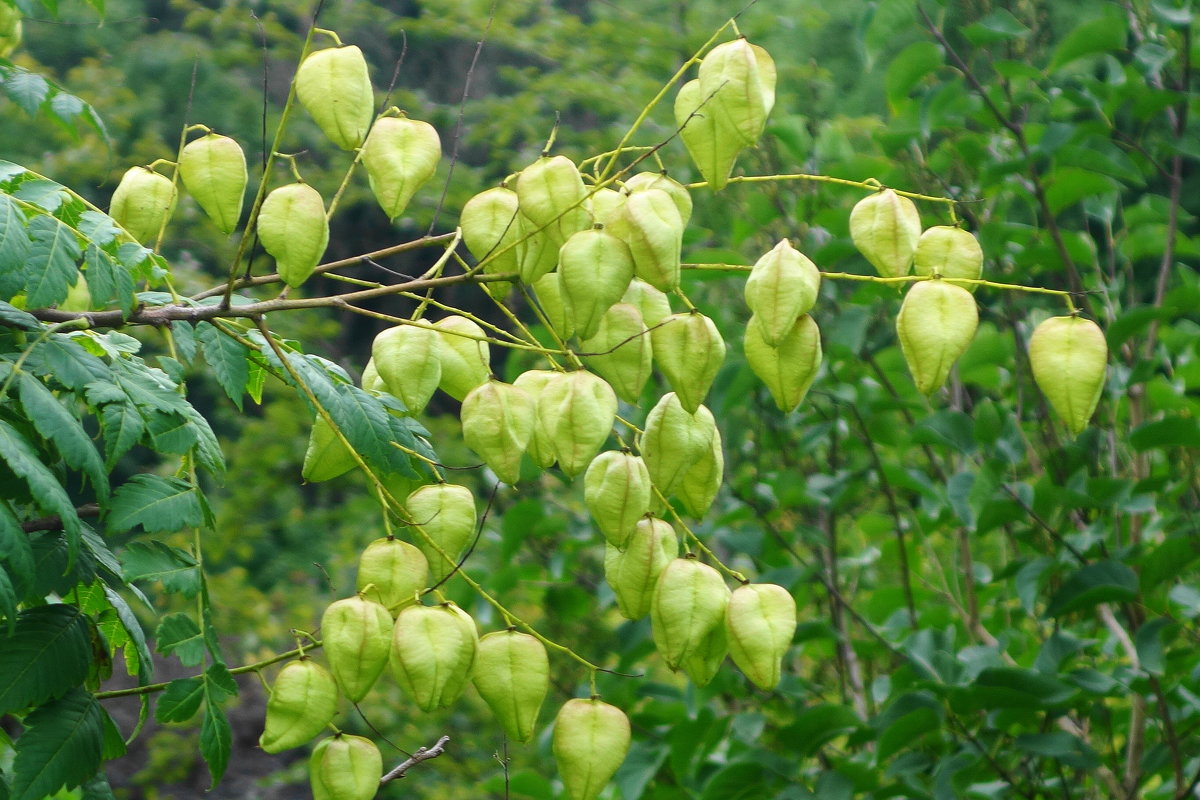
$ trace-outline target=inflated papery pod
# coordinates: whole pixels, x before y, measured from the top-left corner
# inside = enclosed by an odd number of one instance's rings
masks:
[[[490,375],[490,350],[484,330],[470,319],[459,315],[452,315],[435,322],[440,341],[441,375],[438,387],[460,402],[471,390],[487,381]]]
[[[1079,316],[1061,316],[1046,319],[1036,327],[1030,339],[1029,350],[1030,363],[1036,383],[1046,396],[1055,412],[1067,425],[1072,434],[1077,435],[1086,427],[1099,401],[1104,386],[1107,360],[1107,346],[1104,334],[1096,323]]]
[[[617,303],[605,312],[594,335],[581,342],[583,352],[591,354],[583,356],[584,363],[603,377],[612,386],[618,397],[630,403],[636,403],[652,372],[652,344],[638,307],[625,303]]]
[[[714,569],[691,557],[676,558],[664,568],[658,579],[651,600],[652,635],[658,652],[671,669],[678,670],[684,661],[694,655],[714,628],[722,623],[730,594],[720,574]]]
[[[686,412],[675,393],[665,394],[648,414],[639,446],[640,452],[649,472],[653,484],[664,494],[672,493],[690,469],[710,452],[716,430],[715,419],[706,407],[700,406],[694,414]]]
[[[438,331],[422,323],[398,325],[381,331],[375,338],[372,345],[372,362],[386,390],[404,403],[409,413],[415,415],[421,413],[438,387],[442,377],[443,347]]]
[[[659,189],[665,191],[675,203],[683,225],[687,224],[690,219],[693,207],[693,202],[687,188],[668,176],[665,170],[658,172],[643,172],[635,174],[625,182],[625,190],[630,193],[650,189]]]
[[[794,637],[797,617],[795,601],[787,590],[775,584],[746,584],[737,588],[731,595],[725,613],[724,626],[731,658],[741,671],[759,688],[769,690],[778,685],[781,675],[781,663]]]
[[[575,323],[576,332],[581,339],[587,339],[595,335],[606,312],[621,298],[633,277],[634,265],[628,246],[621,240],[601,228],[591,228],[571,235],[560,250],[558,273],[562,299]]]
[[[449,706],[461,696],[471,676],[478,640],[477,630],[473,619],[454,603],[444,603],[433,607],[419,605],[407,606],[397,617],[393,631],[390,665],[393,676],[405,692],[421,710],[428,712]]]
[[[713,321],[703,314],[694,311],[670,315],[650,332],[654,359],[685,410],[693,414],[703,402],[725,358],[725,344]]]
[[[109,215],[135,239],[141,242],[153,242],[170,218],[176,205],[177,191],[171,180],[147,167],[135,166],[126,171],[114,192],[111,199]]]
[[[538,228],[545,228],[560,246],[571,235],[592,226],[592,218],[584,204],[588,194],[576,165],[567,157],[559,155],[552,157],[544,156],[522,170],[518,177],[516,189],[522,213]]]
[[[338,688],[334,676],[327,670],[307,657],[287,663],[278,674],[272,686],[267,706],[264,730],[259,739],[259,745],[267,753],[276,753],[304,744],[321,732],[335,717],[338,695]]]
[[[536,280],[533,284],[536,299],[544,314],[548,323],[559,337],[564,340],[568,339],[575,334],[575,323],[571,308],[565,303],[562,284],[557,273],[547,273]]]
[[[372,741],[363,737],[340,733],[321,741],[314,749],[309,760],[310,782],[314,800],[370,800],[376,796],[382,776],[382,757],[378,749]]]
[[[675,124],[681,128],[680,135],[693,162],[710,188],[717,192],[727,185],[731,172],[738,155],[745,145],[744,139],[740,133],[724,116],[712,108],[711,95],[703,92],[698,78],[682,84],[674,105]]]
[[[745,145],[753,145],[765,129],[766,120],[774,105],[776,81],[776,69],[773,61],[765,50],[742,38],[713,47],[702,59],[698,75],[700,95],[711,98],[712,113],[720,116],[727,125],[735,131]]]
[[[540,709],[549,688],[549,664],[545,646],[534,636],[509,629],[488,634],[479,639],[473,670],[473,684],[500,722],[507,736],[516,742],[525,743],[533,738]]]
[[[701,641],[691,654],[682,661],[681,669],[694,684],[701,687],[707,685],[717,673],[729,652],[725,625],[717,625]]]
[[[364,368],[360,381],[360,386],[365,390],[372,392],[387,392],[387,386],[379,374],[374,362],[373,358],[369,358],[367,363]],[[440,362],[438,370],[440,371]]]
[[[751,369],[767,387],[777,407],[786,413],[794,410],[804,398],[818,373],[823,357],[819,330],[814,318],[804,314],[794,323],[792,328],[776,347],[766,341],[756,316],[751,318],[746,327],[744,341],[744,353]]]
[[[535,424],[535,399],[521,388],[494,379],[490,379],[469,392],[463,402],[460,415],[465,443],[479,455],[504,483],[514,484],[519,480],[521,459],[532,437]]]
[[[610,434],[617,410],[617,398],[609,384],[601,378],[585,370],[557,374],[546,381],[537,400],[537,424],[544,441],[548,442],[560,467],[568,476],[573,477],[583,471],[597,454]]]
[[[415,534],[417,545],[426,556],[433,581],[440,582],[452,572],[474,537],[477,520],[474,496],[467,487],[445,483],[424,486],[411,493],[405,501],[405,506],[414,524],[420,526],[426,535]]]
[[[526,451],[532,461],[538,466],[544,469],[552,466],[555,461],[555,455],[552,441],[549,437],[549,433],[543,431],[537,422],[536,411],[545,385],[559,373],[549,370],[530,370],[520,374],[514,381],[513,385],[525,391],[534,399],[535,415],[534,429],[527,446]]]
[[[553,753],[568,796],[573,800],[592,800],[597,797],[624,760],[630,746],[631,734],[628,718],[620,709],[596,699],[575,699],[566,702],[556,717],[552,743]]]
[[[417,191],[435,175],[442,154],[440,138],[435,128],[425,122],[401,116],[386,116],[379,119],[371,127],[362,151],[362,160],[368,175],[370,187],[380,206],[390,220],[394,220],[402,214]]]
[[[945,382],[954,363],[968,348],[974,336],[979,318],[974,297],[965,289],[938,278],[915,284],[908,290],[895,323],[903,354],[918,390],[928,396],[940,389]]]
[[[246,162],[242,148],[230,137],[211,133],[188,143],[182,150],[179,161],[179,176],[188,192],[223,233],[230,234],[239,223],[248,177]]]
[[[298,182],[276,188],[269,193],[262,203],[256,223],[258,235],[263,248],[275,258],[280,278],[289,286],[298,287],[311,275],[326,250],[329,239],[329,228],[322,196],[308,184]]]
[[[634,271],[637,277],[662,291],[672,291],[679,287],[682,240],[684,225],[675,202],[667,192],[660,189],[646,189],[629,195],[619,212],[610,217],[608,232],[627,243],[633,261]]]
[[[592,460],[585,474],[584,485],[585,502],[594,520],[609,543],[618,548],[624,548],[638,523],[651,508],[652,488],[649,473],[642,459],[628,451],[613,450],[602,453]]]
[[[679,553],[678,538],[672,526],[664,520],[648,515],[638,521],[622,552],[610,543],[606,545],[604,566],[606,581],[614,592],[620,613],[628,619],[637,620],[649,614],[655,586],[663,570]]]
[[[883,189],[857,202],[851,212],[849,226],[852,240],[856,247],[883,277],[898,277],[909,273],[922,229],[919,214],[913,202],[890,189]]]
[[[367,63],[360,49],[354,45],[335,47],[312,52],[301,63],[294,78],[297,97],[326,136],[341,149],[352,150],[360,146],[366,137],[374,115],[374,99]]]
[[[414,602],[421,591],[429,585],[429,563],[424,553],[414,545],[396,538],[382,538],[372,541],[360,554],[355,587],[366,597],[382,604],[395,617],[403,606]]]
[[[325,418],[318,414],[314,420],[302,467],[302,477],[304,481],[312,483],[330,480],[348,472],[357,465],[345,444],[338,438]]]
[[[544,277],[555,269],[560,248],[564,241],[549,229],[539,230],[537,225],[521,214],[518,220],[518,243],[516,249],[519,275],[523,283],[530,285],[539,284]]]
[[[820,285],[820,274],[813,262],[790,245],[789,240],[785,239],[755,263],[745,284],[744,295],[748,306],[757,320],[762,339],[776,348],[792,330],[797,319],[811,310],[817,301]]]
[[[321,629],[323,647],[332,672],[344,695],[356,704],[365,696],[387,665],[393,619],[387,608],[376,601],[360,596],[338,600],[328,606],[322,616]]]
[[[619,213],[625,202],[627,195],[623,192],[606,187],[594,191],[588,198],[587,205],[595,223],[607,226],[615,214]]]
[[[686,512],[698,519],[703,518],[715,500],[724,479],[724,459],[720,429],[714,429],[711,445],[708,451],[687,470],[676,488],[675,493],[683,503]]]
[[[973,293],[979,284],[951,280],[957,278],[978,279],[982,276],[983,258],[982,248],[973,234],[961,228],[950,226],[935,226],[927,229],[920,235],[914,256],[914,273],[920,275],[935,275],[948,279],[950,283],[960,286]]]
[[[516,273],[521,268],[517,244],[521,234],[519,207],[517,194],[509,188],[502,186],[488,189],[474,196],[464,205],[459,222],[466,246],[478,262],[484,262],[484,272],[489,274]]]
[[[672,313],[669,300],[666,294],[645,282],[635,278],[630,284],[620,302],[635,306],[641,314],[643,322],[648,329],[657,326]]]

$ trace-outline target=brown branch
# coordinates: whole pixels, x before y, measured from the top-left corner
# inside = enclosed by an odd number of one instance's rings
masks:
[[[379,782],[382,787],[391,781],[404,777],[407,770],[424,761],[438,757],[445,752],[445,746],[450,740],[449,735],[442,735],[432,748],[421,747],[409,758],[383,776]]]
[[[22,530],[26,533],[45,531],[56,531],[63,530],[62,518],[58,514],[26,521],[21,524]],[[96,504],[86,504],[75,509],[79,517],[99,517],[101,510],[100,506]]]

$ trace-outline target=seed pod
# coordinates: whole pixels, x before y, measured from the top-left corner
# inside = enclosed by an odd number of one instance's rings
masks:
[[[718,624],[705,636],[692,654],[682,662],[681,669],[695,685],[702,687],[708,684],[715,676],[729,651],[725,625]]]
[[[557,265],[558,252],[565,240],[550,229],[538,231],[537,226],[522,214],[518,220],[518,243],[516,249],[518,269],[522,282],[528,285],[540,284],[543,277],[554,270]]]
[[[805,315],[799,318],[777,347],[767,344],[757,317],[753,316],[745,328],[744,353],[751,369],[766,385],[779,409],[786,413],[795,409],[803,399],[814,381],[822,361],[822,353],[819,328],[811,316]]]
[[[1034,330],[1029,343],[1030,362],[1036,383],[1073,435],[1077,435],[1086,427],[1097,405],[1104,387],[1107,358],[1107,347],[1104,334],[1096,323],[1078,316],[1061,316],[1046,319]]]
[[[57,308],[62,311],[85,312],[92,309],[92,298],[86,276],[81,272],[77,272],[77,278],[68,290],[65,298],[57,304]]]
[[[583,357],[585,364],[598,373],[612,386],[618,397],[635,405],[652,371],[652,345],[640,313],[636,307],[625,303],[616,303],[604,314],[594,336],[581,342],[583,350],[597,354]]]
[[[552,750],[568,796],[573,800],[592,800],[597,797],[624,760],[629,748],[631,735],[628,718],[620,709],[594,698],[585,700],[576,698],[566,702],[557,715],[553,735]]]
[[[883,189],[859,201],[851,211],[849,228],[853,244],[884,278],[908,275],[921,232],[921,224],[918,211],[912,201],[888,189]]]
[[[476,323],[462,316],[454,315],[443,318],[435,323],[441,342],[441,355],[442,369],[438,387],[460,402],[471,390],[487,381],[490,375],[490,349],[484,338],[486,334]]]
[[[176,188],[168,178],[146,167],[136,166],[126,171],[111,198],[109,215],[137,241],[153,243],[174,211],[177,197]]]
[[[0,4],[0,58],[8,58],[21,43],[23,38],[23,28],[22,15],[20,9],[13,5]]]
[[[683,408],[693,414],[704,400],[725,358],[725,345],[715,325],[710,318],[696,311],[671,315],[650,332],[654,359],[677,395]]]
[[[611,218],[608,231],[628,245],[637,277],[663,291],[671,291],[679,287],[682,238],[684,226],[674,201],[668,193],[660,189],[647,189],[630,194],[619,214]]]
[[[744,145],[744,138],[713,105],[711,96],[702,91],[700,81],[696,79],[685,83],[680,89],[674,105],[675,125],[681,128],[680,135],[693,162],[713,192],[721,190],[727,183],[734,164]]]
[[[649,614],[654,588],[663,570],[679,553],[678,538],[672,526],[664,520],[647,515],[637,522],[623,552],[610,543],[606,544],[604,567],[606,581],[614,592],[620,613],[628,619],[637,620]]]
[[[424,531],[425,536],[417,535],[417,545],[426,557],[434,584],[440,582],[454,569],[474,537],[477,520],[474,497],[469,489],[463,486],[445,483],[425,485],[411,493],[405,502],[405,506],[414,522]]]
[[[575,334],[575,322],[570,308],[566,303],[562,293],[562,285],[557,274],[549,273],[537,279],[533,285],[537,301],[550,324],[559,337],[566,340]]]
[[[693,203],[687,188],[669,177],[666,172],[644,172],[636,174],[625,182],[625,188],[627,192],[632,193],[648,189],[659,189],[665,191],[673,200],[679,213],[682,224],[686,226],[692,213]]]
[[[694,415],[684,409],[675,393],[666,393],[648,414],[639,446],[653,483],[664,494],[672,493],[691,467],[704,457],[711,449],[716,430],[715,419],[705,406],[698,407]]]
[[[536,410],[546,382],[559,373],[546,370],[530,370],[520,374],[514,381],[513,385],[527,392],[534,399],[535,417],[535,424],[526,451],[535,464],[544,469],[552,466],[555,460],[553,445],[547,434],[542,431],[537,421],[537,414]]]
[[[394,220],[402,214],[416,192],[435,175],[442,154],[440,139],[435,128],[427,122],[401,117],[380,117],[372,127],[363,146],[362,159],[367,172],[371,189],[381,207],[390,220]]]
[[[746,584],[737,588],[729,599],[724,618],[724,627],[727,636],[730,656],[741,671],[757,686],[765,690],[772,690],[779,683],[782,659],[790,646],[796,629],[796,602],[787,590],[775,584]]]
[[[464,206],[459,221],[465,244],[477,261],[487,260],[483,271],[490,274],[513,273],[520,271],[519,251],[516,244],[520,238],[521,230],[518,197],[515,192],[505,187],[493,187],[472,197]]]
[[[973,337],[977,326],[978,314],[974,299],[966,290],[939,279],[919,282],[908,290],[897,318],[896,327],[903,354],[919,391],[928,396],[937,391],[944,383],[954,362],[965,352]]]
[[[607,451],[594,458],[586,471],[584,483],[584,498],[590,513],[603,534],[612,545],[623,549],[640,519],[650,510],[652,490],[649,474],[642,459],[626,451]]]
[[[329,241],[329,227],[322,198],[316,190],[304,183],[293,183],[272,190],[263,201],[257,221],[258,234],[264,249],[276,259],[279,275],[289,286],[296,287],[302,284],[312,273],[325,251]]]
[[[667,295],[645,282],[634,277],[620,302],[633,305],[639,309],[644,323],[648,329],[657,326],[668,316],[672,313]]]
[[[310,782],[314,800],[372,800],[379,791],[379,782],[382,777],[382,757],[378,749],[371,740],[362,737],[339,733],[321,741],[314,749],[309,761]]]
[[[385,606],[394,618],[402,607],[415,601],[417,594],[429,585],[429,563],[424,553],[412,544],[396,538],[381,538],[373,541],[365,548],[360,557],[356,581],[357,590],[367,598]]]
[[[602,188],[593,192],[589,197],[587,205],[595,223],[607,226],[614,215],[618,214],[626,201],[626,194],[609,188]]]
[[[818,296],[820,284],[820,272],[809,259],[791,246],[789,240],[785,239],[756,262],[745,284],[745,297],[747,304],[758,321],[759,331],[766,343],[778,348],[782,341],[792,330],[797,319],[812,310]]]
[[[327,481],[340,476],[357,466],[350,452],[342,441],[337,437],[324,417],[318,414],[314,420],[302,468],[302,477],[305,482],[312,483]]]
[[[324,649],[332,672],[344,695],[356,704],[364,697],[387,665],[393,619],[387,608],[375,601],[358,595],[331,603],[322,615],[321,630]]]
[[[178,165],[180,177],[189,193],[223,233],[230,234],[238,225],[248,178],[245,158],[242,148],[230,137],[210,133],[187,144],[182,150]]]
[[[684,661],[695,653],[714,627],[722,623],[730,594],[719,572],[692,557],[676,558],[664,568],[657,582],[651,601],[652,634],[657,650],[671,669],[678,670]]]
[[[396,680],[422,711],[428,712],[449,706],[460,697],[470,677],[478,640],[475,622],[453,602],[431,607],[416,604],[403,609],[396,620],[392,639],[391,670]]]
[[[374,114],[374,98],[367,65],[360,48],[352,45],[329,48],[312,52],[301,63],[295,75],[295,87],[298,98],[326,136],[341,149],[353,150],[362,144],[369,130]]]
[[[307,657],[288,663],[279,673],[272,687],[267,706],[264,730],[259,739],[260,746],[265,752],[274,754],[303,744],[315,736],[333,720],[336,711],[338,690],[334,677],[323,667]]]
[[[576,165],[568,158],[562,155],[551,157],[544,156],[522,170],[518,178],[516,188],[522,213],[533,223],[535,228],[545,228],[562,243],[574,233],[589,228],[593,222],[584,204],[588,194]]]
[[[979,279],[982,273],[983,253],[978,240],[970,232],[954,226],[934,226],[925,230],[919,238],[914,256],[914,273],[920,275],[936,275],[946,279],[956,278]],[[974,293],[978,285],[961,281],[949,280],[949,282]]]
[[[503,482],[514,485],[519,479],[521,458],[532,436],[535,422],[535,400],[522,389],[492,378],[468,393],[462,404],[460,415],[465,443],[481,457]]]
[[[574,233],[560,249],[558,273],[563,301],[575,323],[576,332],[582,340],[594,336],[606,311],[620,300],[633,277],[634,266],[632,257],[626,243],[602,229],[594,228]]]
[[[557,374],[547,380],[537,401],[537,424],[544,442],[548,442],[561,469],[570,477],[574,477],[588,466],[609,436],[617,409],[617,399],[611,387],[601,378],[585,370]]]
[[[688,513],[698,519],[703,518],[713,503],[723,482],[724,472],[724,460],[721,437],[719,430],[714,429],[711,446],[684,474],[675,491]]]
[[[368,361],[363,371],[360,382],[360,386],[365,390],[372,392],[388,392],[387,387],[375,366],[373,358],[367,360]]]
[[[402,400],[411,415],[419,414],[425,408],[442,378],[443,350],[441,338],[436,330],[416,324],[401,324],[381,331],[375,338],[372,345],[372,361],[387,392]]]
[[[765,128],[766,119],[773,107],[776,81],[776,71],[773,61],[764,49],[750,44],[743,38],[715,46],[702,60],[699,69],[700,94],[704,97],[711,97],[712,113],[719,115],[747,146],[754,144]]]
[[[489,633],[479,639],[473,670],[473,683],[498,720],[509,738],[521,743],[530,742],[534,733],[539,712],[549,687],[549,665],[545,647],[534,636],[510,630]]]

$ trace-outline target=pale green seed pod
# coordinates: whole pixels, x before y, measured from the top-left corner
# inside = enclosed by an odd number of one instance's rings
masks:
[[[588,199],[588,207],[595,223],[607,226],[612,218],[619,213],[626,200],[626,194],[609,188],[602,188],[593,192]]]
[[[490,348],[485,340],[486,334],[480,326],[465,317],[453,314],[434,323],[440,338],[442,369],[438,387],[460,402],[471,390],[487,381],[490,375]]]
[[[113,194],[111,200],[109,215],[135,239],[140,242],[153,243],[174,211],[177,197],[176,189],[170,179],[146,167],[136,166],[126,171]]]
[[[685,227],[690,219],[693,208],[693,202],[687,188],[669,177],[665,171],[659,172],[643,172],[636,174],[625,182],[625,188],[627,192],[632,193],[649,189],[659,189],[665,191],[673,200],[679,213],[682,223]]]
[[[463,207],[459,223],[462,230],[464,243],[478,262],[485,262],[483,271],[488,274],[517,273],[520,268],[519,251],[517,245],[521,232],[518,197],[515,192],[505,187],[493,187],[472,197]]]
[[[363,371],[360,382],[361,388],[370,392],[388,392],[387,387],[382,378],[379,374],[373,359],[369,359]]]
[[[850,235],[855,246],[883,277],[897,277],[909,274],[915,252],[921,233],[921,224],[919,214],[913,202],[889,189],[883,189],[859,201],[851,211],[849,225]]]
[[[401,117],[380,117],[372,127],[363,146],[362,160],[368,175],[370,187],[380,206],[390,220],[394,220],[402,214],[417,191],[435,175],[442,154],[440,138],[435,128],[427,122]]]
[[[903,354],[918,390],[927,396],[931,395],[943,386],[954,363],[968,348],[977,328],[978,314],[974,299],[970,293],[943,280],[935,279],[914,284],[907,292],[896,321],[897,332]]]
[[[257,221],[257,230],[263,248],[276,259],[279,275],[289,286],[298,287],[311,275],[327,248],[329,237],[329,228],[323,201],[318,191],[305,183],[294,183],[273,189],[263,201]]]
[[[715,419],[705,406],[698,407],[695,414],[687,413],[675,393],[666,393],[649,412],[639,445],[642,457],[648,469],[653,483],[663,494],[671,494],[691,468],[711,451],[713,438],[716,434]]]
[[[714,191],[719,191],[727,185],[734,164],[745,143],[743,137],[714,106],[710,94],[703,92],[698,78],[684,84],[677,95],[674,107],[675,125],[681,128],[680,135],[693,162],[709,186]]]
[[[459,485],[441,483],[424,486],[411,493],[404,503],[413,521],[426,535],[416,534],[417,545],[426,556],[434,583],[440,582],[454,570],[474,538],[477,520],[474,496],[468,488]]]
[[[585,700],[576,698],[567,701],[560,710],[556,718],[552,744],[553,753],[568,796],[573,800],[594,800],[605,786],[624,760],[629,750],[631,735],[628,718],[620,709],[594,698]]]
[[[820,286],[820,273],[811,260],[793,248],[785,238],[774,248],[755,263],[746,282],[744,291],[747,304],[758,321],[760,333],[768,344],[776,348],[791,331],[799,317],[811,311],[817,299]]]
[[[549,468],[556,461],[552,443],[547,432],[542,431],[537,421],[537,406],[546,383],[559,373],[547,370],[530,370],[520,374],[514,381],[513,385],[527,392],[534,399],[535,415],[534,429],[527,446],[526,451],[534,463],[543,469]]]
[[[536,225],[521,213],[518,220],[518,241],[516,249],[518,269],[521,281],[528,285],[541,284],[544,277],[556,268],[559,250],[566,239],[559,236],[556,229],[538,230]]]
[[[238,143],[230,137],[210,133],[187,144],[182,150],[178,165],[180,177],[185,187],[207,215],[223,233],[230,234],[239,224],[248,177],[244,152]]]
[[[707,685],[715,676],[729,651],[725,625],[717,625],[700,643],[691,655],[683,660],[681,669],[695,685],[702,687]]]
[[[745,145],[753,145],[764,130],[767,117],[773,108],[776,80],[776,70],[772,59],[765,50],[740,38],[714,47],[702,59],[698,72],[701,97],[711,97],[711,112],[719,116],[728,127],[735,131]]]
[[[519,479],[521,459],[532,437],[535,423],[535,400],[521,388],[491,378],[468,393],[463,402],[460,415],[465,443],[481,457],[503,482],[514,485]]]
[[[533,737],[539,712],[549,688],[549,666],[546,648],[532,635],[510,630],[489,633],[479,639],[473,670],[473,683],[498,720],[509,738],[520,743],[529,742]]]
[[[522,213],[538,228],[545,228],[562,243],[572,234],[590,227],[593,221],[584,203],[588,194],[576,165],[568,158],[562,155],[551,157],[543,156],[519,173],[516,189]]]
[[[89,285],[83,272],[78,272],[76,280],[70,287],[65,298],[56,306],[60,311],[85,312],[92,309],[92,298]]]
[[[693,414],[703,402],[725,358],[725,344],[712,320],[698,311],[671,315],[650,332],[654,358],[685,410]]]
[[[305,482],[312,483],[327,481],[340,476],[358,466],[345,444],[337,437],[324,417],[318,414],[314,420],[302,468],[302,477]]]
[[[635,405],[652,371],[652,349],[651,340],[637,307],[626,303],[618,303],[610,307],[602,318],[594,336],[584,340],[581,345],[584,352],[596,354],[583,356],[585,365],[599,373],[613,388],[619,398]]]
[[[638,521],[623,551],[606,542],[604,567],[606,581],[614,592],[620,613],[629,620],[637,620],[649,614],[654,589],[663,570],[679,553],[678,538],[672,526],[664,520],[647,515]]]
[[[725,612],[724,627],[727,637],[730,656],[739,669],[758,687],[768,691],[775,688],[780,680],[782,659],[790,646],[796,630],[796,602],[787,590],[775,584],[746,584],[737,588],[730,598]]]
[[[607,451],[594,458],[585,473],[584,486],[585,502],[594,520],[609,543],[618,548],[623,549],[640,519],[651,509],[652,487],[648,470],[641,458],[626,451]]]
[[[746,327],[744,342],[744,353],[751,369],[767,387],[777,407],[786,413],[795,409],[805,397],[819,370],[823,357],[818,326],[810,315],[802,315],[776,348],[767,342],[756,316],[752,317]]]
[[[404,403],[410,415],[420,414],[428,403],[442,379],[443,349],[442,341],[437,330],[417,324],[402,324],[381,331],[375,338],[372,345],[372,361],[385,389]]]
[[[919,238],[914,256],[914,273],[920,275],[935,275],[948,279],[962,278],[979,279],[982,273],[983,261],[983,252],[978,240],[970,232],[954,226],[934,226],[925,230]],[[952,284],[960,286],[973,293],[979,284],[948,280]]]
[[[1104,388],[1108,352],[1104,334],[1095,322],[1076,316],[1062,316],[1045,319],[1034,331],[1029,342],[1029,358],[1035,381],[1072,434],[1077,435],[1086,427],[1094,412]]]
[[[724,479],[724,458],[720,431],[714,429],[711,445],[708,451],[685,472],[675,491],[688,513],[698,519],[703,518],[715,500]]]
[[[562,300],[575,324],[576,333],[582,340],[594,336],[605,313],[621,298],[633,277],[634,269],[633,259],[625,242],[602,229],[592,228],[572,234],[560,250],[558,273]]]
[[[273,754],[302,745],[317,735],[333,720],[337,708],[338,689],[335,679],[325,668],[306,658],[287,663],[276,677],[268,700],[264,730],[259,739],[259,745],[265,752]]]
[[[559,277],[556,273],[548,273],[537,279],[533,286],[537,301],[551,326],[558,335],[565,340],[574,335],[576,326],[571,310],[563,298],[562,287]]]
[[[415,601],[419,593],[429,585],[429,563],[424,553],[414,545],[396,538],[382,538],[372,541],[360,555],[355,588],[367,598],[375,601],[387,608],[392,617],[396,616],[403,607]]]
[[[537,423],[545,442],[549,442],[559,466],[570,478],[583,471],[597,454],[610,434],[617,410],[617,399],[611,387],[601,378],[585,370],[557,374],[546,382],[537,401]]]
[[[641,314],[643,322],[648,329],[657,326],[672,313],[667,295],[649,284],[635,277],[620,301],[637,307]]]
[[[414,604],[402,610],[396,620],[393,632],[390,664],[393,676],[405,692],[421,710],[428,712],[451,705],[460,697],[470,679],[477,646],[478,636],[474,621],[460,608],[451,602],[432,607]]]
[[[626,242],[633,260],[634,270],[637,277],[664,292],[677,289],[680,281],[682,237],[684,226],[674,201],[668,193],[660,189],[646,189],[630,194],[620,212],[611,218],[608,229],[609,233]]]
[[[363,144],[374,116],[374,98],[367,64],[360,49],[352,45],[319,50],[311,53],[301,62],[295,77],[295,87],[298,98],[325,135],[341,149],[352,150]]]
[[[387,608],[375,601],[358,596],[334,602],[328,606],[322,616],[321,631],[324,650],[334,676],[344,695],[354,703],[363,699],[387,665],[391,639],[393,619]]]
[[[714,628],[722,623],[730,594],[722,578],[715,569],[699,562],[693,557],[676,558],[665,567],[658,579],[651,601],[652,634],[657,650],[671,669],[678,670],[684,661],[694,654]]]
[[[323,740],[315,747],[309,761],[310,782],[314,800],[372,800],[378,792],[383,772],[382,756],[373,742],[363,737],[340,733]]]
[[[0,3],[0,58],[8,58],[23,41],[23,26],[21,10],[15,6]]]

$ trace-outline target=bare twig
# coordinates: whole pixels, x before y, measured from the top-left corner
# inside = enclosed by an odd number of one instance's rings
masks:
[[[421,747],[408,759],[380,778],[381,787],[394,780],[405,777],[405,773],[411,768],[424,761],[438,757],[445,752],[445,746],[450,740],[449,735],[443,735],[432,748]]]

